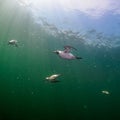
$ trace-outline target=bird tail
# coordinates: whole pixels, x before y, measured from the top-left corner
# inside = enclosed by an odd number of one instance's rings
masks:
[[[82,59],[84,58],[80,57],[76,56],[76,59]]]

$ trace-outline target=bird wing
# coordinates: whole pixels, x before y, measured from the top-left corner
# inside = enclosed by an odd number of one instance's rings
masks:
[[[71,46],[64,46],[64,51],[65,53],[69,53],[71,50],[72,49],[77,50],[77,49]]]

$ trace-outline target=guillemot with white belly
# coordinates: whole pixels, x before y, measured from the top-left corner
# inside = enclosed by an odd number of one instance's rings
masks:
[[[10,40],[8,43],[8,45],[13,45],[17,47],[18,47],[18,43],[17,45],[18,41],[16,40]]]
[[[54,52],[60,56],[61,58],[69,60],[80,59],[82,59],[82,57],[79,57],[74,55],[70,52],[71,50],[72,49],[77,50],[77,49],[71,46],[64,46],[64,50],[63,51],[61,50],[52,51]]]

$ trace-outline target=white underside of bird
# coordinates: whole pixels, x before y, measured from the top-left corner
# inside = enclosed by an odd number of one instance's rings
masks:
[[[57,78],[61,75],[59,74],[54,74],[48,77],[46,77],[47,80],[51,82],[55,82],[59,81],[55,78]]]
[[[15,45],[17,48],[18,44],[17,46],[18,41],[16,40],[11,40],[7,43],[10,45]]]
[[[76,57],[71,53],[67,53],[63,51],[59,51],[59,55],[61,58],[68,59],[76,59]]]

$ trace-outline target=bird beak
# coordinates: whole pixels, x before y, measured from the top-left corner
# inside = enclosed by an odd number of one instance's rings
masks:
[[[57,51],[52,51],[55,53],[57,53]]]
[[[54,53],[59,54],[59,51],[53,51]]]

